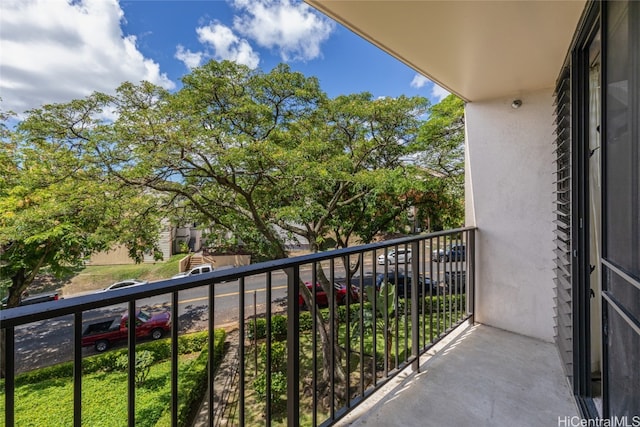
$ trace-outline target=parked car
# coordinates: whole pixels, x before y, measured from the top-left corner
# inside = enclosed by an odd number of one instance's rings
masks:
[[[146,281],[135,279],[128,279],[114,283],[103,290],[106,291],[123,288],[127,287],[143,285],[148,283],[148,281]]]
[[[461,261],[465,261],[466,253],[466,249],[465,244],[453,244],[439,250],[434,250],[432,253],[432,260],[436,262]]]
[[[347,294],[347,287],[343,284],[336,282],[334,284],[334,296],[338,305],[342,305],[346,304]],[[320,284],[321,283],[316,283],[316,305],[320,307],[326,307],[329,305],[328,296]],[[358,289],[352,285],[351,288],[351,301],[358,301]],[[299,303],[300,307],[307,307],[301,294],[299,294]],[[309,290],[313,293],[313,285],[309,282],[305,282],[305,284]]]
[[[449,271],[445,271],[444,276],[444,283],[446,286],[446,290],[455,293],[464,293],[466,288],[466,271],[455,271],[451,272]]]
[[[49,293],[44,293],[40,294],[30,295],[26,293],[22,295],[20,299],[19,306],[22,306],[57,300],[61,299],[56,291]],[[4,309],[7,306],[8,296],[7,294],[0,302],[0,307]]]
[[[412,252],[410,248],[399,248],[396,250],[390,250],[386,256],[382,254],[378,256],[378,264],[383,265],[386,263],[391,264],[395,264],[397,256],[397,263],[407,263],[411,262],[412,258]]]
[[[377,288],[379,289],[383,282],[395,285],[397,294],[399,298],[409,298],[411,295],[411,290],[413,281],[411,275],[405,275],[401,273],[396,274],[394,273],[388,273],[386,279],[383,274],[379,274],[376,281]],[[422,296],[423,292],[425,296],[429,295],[430,289],[433,294],[436,294],[437,290],[437,282],[428,277],[424,278],[419,276],[418,285],[418,296]]]
[[[211,264],[202,264],[197,266],[196,266],[187,271],[179,273],[171,277],[173,278],[177,278],[188,277],[194,275],[212,272],[215,270]]]
[[[399,272],[390,272],[386,273],[378,273],[374,279],[372,276],[366,276],[362,278],[356,276],[351,280],[351,284],[357,288],[363,287],[373,286],[375,282],[376,289],[380,289],[382,283],[392,284],[396,285],[396,291],[398,296],[404,298],[405,295],[404,290],[406,284],[407,292],[406,296],[410,298],[412,280],[412,276]],[[433,293],[437,293],[437,282],[431,280],[428,276],[425,280],[421,277],[419,281],[420,286],[418,289],[419,295],[422,293],[423,283],[425,283],[425,295],[429,295],[430,286]]]
[[[127,339],[128,335],[128,315],[125,314],[121,316],[88,324],[83,330],[81,343],[83,347],[89,346],[93,345],[96,351],[101,352],[105,351],[115,342]],[[170,312],[164,312],[152,315],[141,310],[136,313],[136,338],[149,337],[152,339],[160,339],[165,333],[170,331],[171,325],[170,321],[171,317]]]

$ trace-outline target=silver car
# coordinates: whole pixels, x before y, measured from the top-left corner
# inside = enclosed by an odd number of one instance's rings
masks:
[[[378,265],[384,265],[385,263],[392,264],[396,264],[396,255],[397,257],[397,263],[407,263],[411,262],[412,258],[412,252],[410,248],[404,249],[405,248],[400,248],[396,250],[390,250],[385,258],[384,254],[379,255],[378,260]]]
[[[148,281],[146,281],[135,279],[128,279],[114,283],[103,290],[106,291],[123,288],[127,287],[143,285],[148,283]]]

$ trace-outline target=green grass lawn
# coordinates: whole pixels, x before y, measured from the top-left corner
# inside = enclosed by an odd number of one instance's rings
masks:
[[[37,427],[48,426],[73,426],[73,377],[49,379],[17,387],[15,392],[16,410],[16,425]],[[118,427],[126,425],[127,416],[127,372],[97,372],[82,376],[82,424],[87,426]],[[136,426],[145,427],[154,427],[166,409],[170,407],[170,381],[171,361],[167,360],[153,365],[148,378],[143,385],[136,387]],[[179,377],[183,377],[185,372],[196,358],[198,354],[180,355]],[[4,398],[0,403],[0,412],[4,413]]]
[[[71,279],[71,283],[81,283],[86,281],[90,281],[103,287],[105,287],[112,283],[129,278],[134,278],[151,281],[169,278],[177,273],[179,261],[184,258],[185,254],[178,254],[173,256],[168,260],[163,262],[120,265],[87,266]]]
[[[67,362],[20,375],[16,378],[15,397],[15,426],[59,426],[64,427],[73,425],[73,401],[74,381],[71,373],[72,363]],[[126,369],[113,362],[120,355],[126,354],[126,350],[113,350],[106,353],[85,358],[83,362],[82,389],[82,425],[91,426],[117,427],[127,425],[128,413],[128,381]],[[139,351],[147,350],[162,360],[153,363],[145,380],[135,388],[135,400],[136,404],[135,425],[145,427],[167,427],[171,425],[171,360],[167,358],[170,353],[170,341],[166,339],[139,345]],[[207,339],[206,333],[196,333],[179,337],[178,355],[179,422],[185,426],[191,411],[199,405],[207,386],[207,350],[200,351]],[[222,330],[215,330],[215,367],[224,354],[226,333]],[[5,413],[5,398],[4,381],[0,381],[0,414]],[[1,416],[0,425],[4,422],[4,415]]]

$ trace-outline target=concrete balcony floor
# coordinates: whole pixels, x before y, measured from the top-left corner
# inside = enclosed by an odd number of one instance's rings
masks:
[[[562,369],[557,350],[553,344],[483,325],[462,326],[421,359],[419,372],[413,372],[408,368],[339,422],[340,426],[427,426],[488,427],[511,426],[528,427],[559,426],[559,418],[565,420],[578,415],[578,411]]]

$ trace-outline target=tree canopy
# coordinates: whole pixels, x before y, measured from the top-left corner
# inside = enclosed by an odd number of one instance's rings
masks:
[[[108,132],[91,143],[103,166],[127,184],[150,189],[165,195],[165,208],[190,216],[214,230],[228,230],[241,238],[254,254],[269,258],[286,257],[283,232],[308,241],[312,250],[317,250],[331,231],[340,236],[339,241],[346,245],[351,234],[368,241],[406,208],[408,202],[402,195],[414,187],[415,168],[402,160],[418,148],[415,142],[421,115],[426,109],[429,101],[421,97],[375,99],[368,93],[340,96],[331,100],[321,90],[317,81],[281,65],[266,73],[230,62],[211,61],[183,78],[183,88],[172,95],[150,84],[122,85],[110,102],[118,118]]]
[[[72,141],[78,139],[52,118],[67,115],[67,120],[73,116],[70,109],[60,106],[50,106],[34,112],[14,130],[5,125],[10,115],[4,115],[0,157],[3,173],[0,183],[0,210],[3,214],[0,219],[0,277],[12,279],[9,289],[8,307],[17,305],[21,295],[43,269],[57,276],[67,274],[80,266],[91,253],[109,248],[112,243],[119,242],[127,245],[133,258],[141,258],[145,250],[153,249],[157,241],[157,224],[149,211],[152,200],[137,191],[110,180],[94,165],[85,160],[82,147]]]
[[[464,217],[464,104],[462,100],[454,95],[449,95],[440,102],[431,106],[428,113],[429,118],[422,123],[417,138],[418,149],[417,163],[423,167],[423,173],[438,178],[425,181],[425,186],[419,193],[415,194],[415,205],[418,209],[418,214],[420,221],[428,221],[431,229],[436,230],[459,226],[463,223]]]
[[[454,213],[461,200],[463,137],[462,102],[453,96],[432,107],[424,97],[373,98],[368,92],[330,98],[322,91],[317,80],[280,65],[267,73],[228,61],[212,61],[184,76],[181,90],[171,93],[147,82],[122,84],[113,95],[99,93],[64,104],[48,105],[30,112],[14,131],[3,125],[1,163],[6,173],[0,180],[0,206],[5,214],[0,225],[0,241],[3,277],[21,278],[19,293],[43,265],[58,273],[79,265],[89,254],[117,242],[127,244],[134,259],[141,259],[144,250],[154,250],[160,218],[197,222],[214,234],[233,233],[258,258],[285,258],[287,238],[307,240],[312,251],[324,248],[329,237],[339,246],[348,246],[355,237],[367,243],[379,232],[394,229],[412,205],[447,207]],[[430,120],[421,120],[426,111]]]

